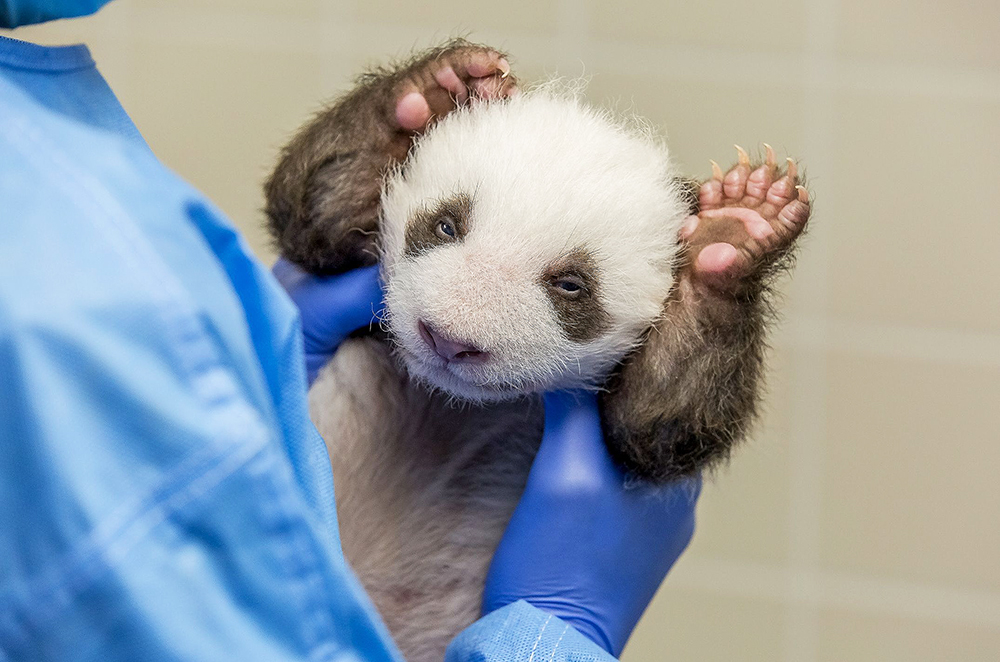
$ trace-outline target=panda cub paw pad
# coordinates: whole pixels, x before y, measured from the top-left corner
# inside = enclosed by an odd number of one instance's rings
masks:
[[[394,119],[401,131],[410,133],[423,131],[434,118],[442,116],[471,101],[509,97],[516,93],[516,82],[506,58],[498,51],[462,40],[456,40],[405,68],[394,95]]]
[[[789,157],[784,168],[777,166],[774,150],[766,143],[764,162],[753,166],[747,153],[737,145],[738,161],[726,174],[713,160],[713,177],[700,186],[699,195],[700,212],[688,218],[680,231],[680,238],[688,254],[687,273],[697,282],[717,290],[733,290],[745,279],[764,270],[789,251],[794,241],[804,228],[810,212],[809,194],[801,182],[795,161]]]

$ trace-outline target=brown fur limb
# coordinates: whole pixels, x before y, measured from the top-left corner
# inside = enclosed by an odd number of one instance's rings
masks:
[[[733,447],[747,434],[757,415],[764,380],[767,330],[776,317],[773,284],[778,276],[792,268],[794,240],[802,228],[780,239],[780,245],[753,260],[747,274],[728,283],[723,291],[701,282],[691,264],[702,248],[718,241],[738,246],[746,244],[748,235],[741,221],[722,217],[702,226],[695,243],[688,245],[676,270],[677,280],[660,317],[636,351],[626,359],[610,377],[600,402],[606,439],[611,454],[636,478],[658,482],[701,472],[727,460]]]
[[[415,133],[400,128],[395,119],[396,102],[408,91],[420,91],[427,99],[432,113],[439,115],[454,109],[456,101],[434,81],[435,67],[487,48],[458,38],[395,66],[377,69],[358,78],[356,87],[316,115],[283,150],[276,169],[265,185],[266,211],[270,230],[280,254],[316,274],[333,274],[376,263],[381,189],[386,172],[406,158]],[[514,77],[505,77],[504,86],[513,87]]]

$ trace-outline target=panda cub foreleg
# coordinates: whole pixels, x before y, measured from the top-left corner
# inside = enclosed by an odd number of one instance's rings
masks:
[[[799,178],[795,162],[788,158],[785,170],[777,166],[773,150],[767,145],[765,162],[753,168],[746,153],[738,147],[739,161],[725,175],[713,161],[713,177],[698,188],[696,210],[679,232],[684,255],[676,270],[676,281],[661,316],[640,347],[611,378],[601,401],[607,439],[613,454],[638,477],[660,481],[697,472],[728,457],[729,450],[745,435],[756,414],[763,377],[767,327],[774,317],[772,282],[791,265],[793,244],[806,225],[810,211],[809,197]]]
[[[505,57],[498,51],[457,39],[418,55],[414,59],[390,68],[381,68],[360,77],[353,89],[314,117],[283,150],[277,167],[265,186],[267,218],[281,255],[312,273],[331,274],[377,263],[380,198],[386,173],[405,159],[414,139],[439,118],[471,100],[503,97],[514,93],[516,83]]]

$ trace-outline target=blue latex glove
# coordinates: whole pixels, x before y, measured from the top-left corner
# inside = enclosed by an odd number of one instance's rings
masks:
[[[701,478],[684,480],[666,486],[640,485],[625,487],[625,476],[610,458],[603,440],[595,394],[559,392],[545,395],[545,427],[542,443],[531,470],[524,493],[495,554],[486,581],[483,610],[485,614],[521,599],[541,610],[560,617],[609,652],[618,657],[634,627],[670,568],[687,546],[694,532],[695,504],[701,490]]]
[[[341,343],[355,330],[378,323],[384,307],[382,287],[377,266],[360,268],[337,276],[321,277],[310,274],[281,257],[272,268],[273,273],[298,308],[301,316],[308,384],[312,384],[321,368],[328,362]]]

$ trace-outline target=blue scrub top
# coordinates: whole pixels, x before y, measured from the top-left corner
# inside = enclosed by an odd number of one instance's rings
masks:
[[[95,67],[86,46],[42,47],[0,36],[0,662],[11,660],[399,660],[399,652],[342,556],[337,532],[333,485],[326,448],[308,418],[299,318],[292,303],[219,210],[157,161]],[[452,662],[516,660],[609,660],[608,654],[563,622],[520,601],[486,616],[457,637],[446,655]]]

